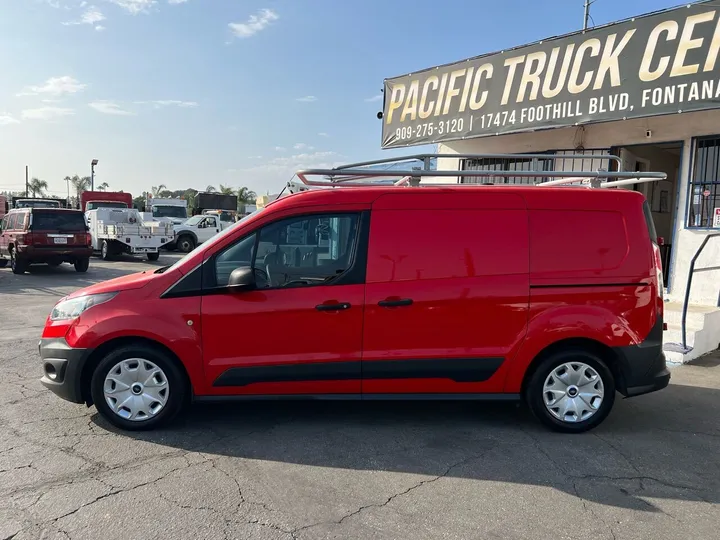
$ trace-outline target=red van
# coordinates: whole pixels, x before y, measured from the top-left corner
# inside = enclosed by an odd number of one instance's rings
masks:
[[[631,397],[667,387],[670,377],[662,350],[663,312],[661,261],[647,202],[637,191],[572,187],[497,186],[401,188],[389,186],[310,190],[281,198],[214,237],[171,266],[119,278],[82,289],[58,301],[47,320],[39,347],[44,373],[41,383],[64,399],[94,406],[112,424],[128,430],[150,429],[168,421],[189,402],[260,398],[524,400],[543,423],[557,431],[582,432],[597,426],[610,413],[617,392]]]

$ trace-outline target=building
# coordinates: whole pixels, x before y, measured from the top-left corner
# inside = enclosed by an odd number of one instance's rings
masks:
[[[650,203],[658,235],[664,238],[663,254],[666,286],[666,318],[669,328],[664,341],[682,343],[681,320],[691,262],[699,247],[708,240],[697,261],[689,294],[686,344],[694,348],[667,347],[670,361],[686,361],[719,347],[720,337],[720,163],[720,12],[714,2],[698,2],[523,46],[385,80],[382,147],[387,148],[438,143],[439,154],[544,154],[541,158],[465,159],[450,157],[438,159],[438,169],[536,170],[617,170],[616,164],[596,156],[609,153],[619,157],[624,171],[665,171],[668,180],[630,186],[644,193]],[[528,177],[497,178],[495,182],[530,182]],[[567,154],[582,154],[586,159],[565,159]],[[478,181],[458,174],[457,182]]]

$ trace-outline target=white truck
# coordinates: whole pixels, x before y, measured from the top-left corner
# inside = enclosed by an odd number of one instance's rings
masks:
[[[187,220],[187,200],[183,199],[169,198],[155,198],[148,196],[146,200],[146,212],[152,215],[152,220],[163,221],[168,221],[175,225],[181,224]]]
[[[174,237],[172,225],[169,221],[157,221],[143,222],[140,212],[134,209],[106,208],[100,208],[86,212],[86,218],[92,240],[93,249],[100,252],[103,259],[107,260],[121,253],[127,253],[133,255],[146,254],[149,261],[158,261],[160,247],[172,242]]]
[[[198,245],[208,240],[225,228],[226,228],[217,215],[197,215],[190,218],[182,224],[174,226],[174,232],[175,236],[174,245],[179,251],[187,253],[191,251]],[[226,225],[231,225],[231,222]]]

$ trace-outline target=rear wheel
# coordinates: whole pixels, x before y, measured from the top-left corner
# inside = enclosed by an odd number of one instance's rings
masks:
[[[79,259],[74,262],[74,267],[76,271],[76,272],[83,273],[87,271],[89,267],[89,262],[90,264],[89,258],[82,258],[84,259]]]
[[[159,258],[159,253],[147,253],[147,257],[149,261],[157,261]]]
[[[112,254],[110,248],[109,242],[105,240],[102,242],[101,249],[101,258],[104,260],[108,260],[111,258]]]
[[[101,359],[93,373],[91,380],[91,395],[98,412],[108,421],[121,429],[134,431],[154,429],[169,422],[183,408],[188,390],[184,375],[174,360],[161,351],[145,345],[131,345],[114,350]]]
[[[590,352],[578,349],[559,352],[552,355],[542,361],[533,373],[527,385],[526,398],[529,406],[537,418],[548,427],[554,430],[569,433],[575,433],[587,431],[599,425],[609,414],[613,406],[615,398],[615,381],[610,370],[601,358]]]
[[[15,274],[20,275],[25,273],[28,267],[28,263],[22,259],[18,259],[15,255],[14,250],[10,252],[10,263],[12,271]]]
[[[182,252],[187,253],[191,252],[195,247],[195,241],[191,236],[187,235],[183,235],[178,238],[176,245],[178,250]]]

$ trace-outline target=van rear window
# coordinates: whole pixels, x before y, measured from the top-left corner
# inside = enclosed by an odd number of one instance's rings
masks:
[[[652,216],[651,211],[649,204],[646,199],[643,203],[643,211],[650,238],[653,243],[657,243],[658,238],[657,233]]]
[[[86,223],[82,212],[64,211],[45,211],[36,209],[33,213],[32,220],[32,229],[39,231],[83,232],[85,232]]]

